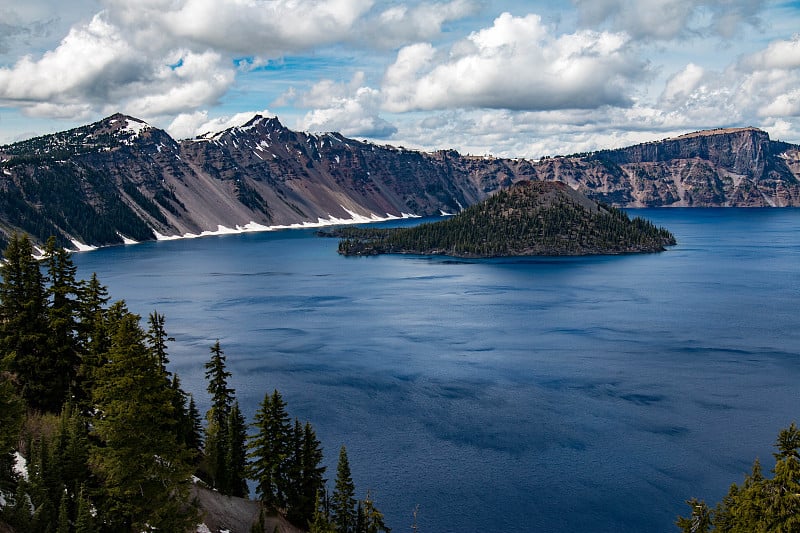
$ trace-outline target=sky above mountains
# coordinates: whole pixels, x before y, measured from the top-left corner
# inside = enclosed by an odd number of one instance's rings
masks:
[[[708,128],[754,126],[767,130],[773,138],[800,144],[800,1],[734,0],[575,0],[563,2],[507,0],[496,1],[258,0],[0,0],[0,144],[75,127],[120,112],[139,117],[181,139],[245,122],[256,112],[277,117],[290,128],[309,131],[338,131],[355,138],[419,149],[454,148],[465,154],[536,157],[618,147]]]

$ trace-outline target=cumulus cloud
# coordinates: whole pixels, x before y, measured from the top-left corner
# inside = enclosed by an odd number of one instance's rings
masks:
[[[759,15],[765,4],[765,0],[706,0],[702,1],[688,0],[573,0],[583,24],[594,27],[605,23],[613,30],[626,32],[636,39],[647,39],[666,40],[693,35],[717,35],[727,38],[732,38],[743,25],[759,26]]]
[[[442,31],[442,27],[445,23],[461,19],[476,12],[479,7],[478,2],[471,0],[453,0],[449,2],[437,3],[424,2],[418,5],[394,4],[363,20],[359,27],[358,38],[380,46],[391,47],[411,42],[426,41],[436,38]]]
[[[231,115],[226,115],[210,118],[207,110],[196,111],[188,113],[182,113],[175,117],[166,130],[174,139],[185,139],[192,138],[209,133],[213,133],[223,131],[230,128],[240,126],[251,120],[255,115],[268,116],[272,116],[269,110],[265,109],[260,111],[250,111],[242,112]]]
[[[660,100],[674,111],[690,115],[703,112],[710,121],[719,121],[721,116],[729,121],[736,120],[757,123],[762,120],[769,124],[783,117],[800,116],[800,54],[800,36],[796,35],[790,39],[773,40],[763,49],[744,56],[720,72],[707,71],[693,65],[688,66],[669,80]]]
[[[306,93],[301,96],[302,105],[314,107],[311,111],[307,112],[299,124],[300,129],[319,132],[336,131],[352,136],[363,136],[375,138],[385,138],[394,134],[398,129],[379,115],[382,102],[382,96],[379,90],[364,86],[364,73],[358,71],[349,83],[337,83],[331,80],[322,80],[316,84]]]
[[[294,52],[340,41],[348,38],[354,24],[370,10],[374,0],[148,0],[133,2],[126,0],[106,0],[111,16],[123,26],[129,28],[139,28],[140,34],[151,39],[172,39],[235,54],[275,57],[290,51]]]
[[[462,106],[524,110],[539,110],[573,108],[595,108],[607,105],[624,107],[631,104],[630,92],[632,83],[648,76],[646,64],[636,58],[624,34],[604,32],[583,31],[555,36],[537,14],[517,18],[505,12],[495,20],[493,26],[477,31],[445,53],[426,43],[407,46],[399,51],[395,62],[387,69],[383,82],[386,109],[395,112],[449,108]]]
[[[163,55],[149,56],[133,46],[123,36],[117,27],[107,21],[103,14],[98,14],[87,24],[73,28],[55,49],[44,53],[38,60],[26,55],[10,67],[0,68],[0,102],[17,105],[32,115],[61,117],[85,115],[94,110],[109,111],[122,110],[138,116],[148,117],[179,112],[216,102],[230,87],[234,79],[233,67],[215,52],[209,51],[199,53],[188,50],[172,50]]]

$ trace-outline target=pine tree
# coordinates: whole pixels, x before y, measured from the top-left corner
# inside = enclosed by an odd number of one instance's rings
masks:
[[[31,529],[37,531],[53,531],[57,527],[59,504],[63,490],[59,478],[55,472],[58,465],[54,463],[49,441],[45,435],[31,444],[31,459],[28,466],[30,499],[34,509],[31,519]]]
[[[189,424],[186,429],[185,438],[185,442],[188,448],[194,450],[201,451],[203,446],[203,439],[202,437],[203,429],[199,411],[197,408],[193,395],[189,394],[189,402],[187,412]]]
[[[106,363],[106,355],[110,345],[110,333],[108,329],[108,310],[105,306],[109,300],[107,289],[100,284],[94,272],[89,281],[83,283],[81,289],[81,297],[79,303],[79,312],[78,337],[81,355],[81,359],[77,374],[77,384],[73,393],[80,408],[87,413],[90,409],[91,390],[94,386],[95,375],[98,369]]]
[[[774,477],[768,484],[768,491],[771,497],[767,498],[766,513],[769,531],[793,532],[800,531],[800,431],[793,422],[789,428],[782,429],[775,444],[779,452],[774,454],[777,463],[773,469]]]
[[[343,445],[340,450],[337,468],[337,473],[334,491],[331,500],[331,507],[332,523],[337,533],[354,533],[355,529],[357,516],[355,510],[356,505],[355,494],[355,487],[352,478],[345,445]]]
[[[149,316],[148,321],[147,341],[151,352],[153,356],[165,375],[167,374],[167,365],[169,362],[166,344],[169,341],[174,341],[175,339],[167,335],[165,328],[165,317],[154,310]]]
[[[114,530],[137,532],[149,527],[172,531],[184,531],[196,518],[196,510],[188,504],[189,479],[192,472],[189,452],[177,442],[171,390],[159,365],[150,357],[144,334],[138,323],[138,316],[123,312],[124,306],[117,306],[110,329],[113,335],[107,363],[99,370],[94,391],[94,402],[98,411],[94,427],[98,444],[91,449],[92,461],[103,484],[103,500],[100,505],[104,519]]]
[[[70,523],[69,512],[70,500],[67,491],[63,491],[59,506],[58,519],[56,533],[70,533]]]
[[[52,366],[52,373],[55,379],[49,383],[53,397],[51,410],[61,406],[69,391],[74,388],[80,361],[79,352],[78,326],[80,286],[75,277],[77,270],[71,259],[69,252],[61,248],[56,247],[55,238],[51,237],[47,243],[45,251],[47,271],[49,306],[47,310],[49,328],[48,333],[48,364]]]
[[[49,360],[47,306],[43,278],[38,264],[33,257],[33,247],[28,237],[14,234],[10,240],[4,255],[6,262],[2,269],[2,281],[0,285],[0,352],[3,358],[3,368],[16,373],[25,401],[33,408],[58,412],[63,398],[58,387],[52,388],[50,382],[59,383],[62,379]]]
[[[360,502],[360,507],[362,511],[362,529],[358,530],[358,533],[380,533],[378,532],[390,533],[391,529],[386,526],[383,515],[380,510],[378,510],[373,501],[369,490],[368,489],[365,499]]]
[[[184,444],[193,454],[198,455],[202,452],[202,437],[203,429],[201,419],[192,395],[186,392],[182,388],[178,374],[173,374],[170,387],[173,394],[173,405],[176,415],[176,435],[179,443]]]
[[[291,484],[293,488],[294,500],[288,507],[287,518],[295,524],[301,527],[310,522],[313,518],[316,509],[315,504],[319,493],[324,487],[325,481],[323,477],[326,469],[322,466],[323,456],[321,445],[309,421],[302,428],[296,420],[293,439],[294,443],[292,461],[294,465],[292,469]]]
[[[96,533],[97,529],[94,522],[94,518],[92,515],[91,503],[88,498],[86,486],[82,486],[79,493],[78,500],[75,524],[75,533]]]
[[[324,491],[320,490],[315,497],[314,512],[313,516],[309,524],[309,533],[336,533],[331,523],[322,498]]]
[[[207,423],[205,443],[205,457],[207,470],[213,486],[225,494],[230,494],[229,490],[230,486],[226,461],[228,456],[228,451],[226,447],[229,441],[227,433],[227,425],[234,398],[234,390],[228,386],[228,380],[232,374],[226,370],[226,358],[218,340],[211,348],[211,358],[205,365],[205,376],[208,382],[207,389],[211,397],[211,406],[206,415]]]
[[[227,454],[225,463],[228,473],[227,477],[229,481],[229,494],[238,497],[247,497],[249,493],[247,482],[246,446],[247,432],[247,426],[239,407],[238,401],[235,401],[230,411],[227,423],[227,435],[228,441],[226,445]]]
[[[288,456],[286,462],[286,518],[293,524],[302,526],[306,524],[309,518],[303,514],[301,509],[302,503],[301,482],[303,471],[302,465],[303,429],[299,420],[295,418],[293,427],[289,434]]]
[[[0,371],[0,491],[7,494],[14,493],[16,486],[16,477],[12,469],[14,461],[13,453],[18,440],[19,432],[23,422],[24,410],[23,401],[17,396],[10,374]]]
[[[252,426],[256,433],[250,437],[248,445],[250,464],[250,476],[256,483],[256,495],[266,508],[271,511],[286,508],[286,490],[285,483],[287,466],[286,462],[289,455],[289,436],[291,428],[286,410],[286,405],[278,391],[274,390],[271,396],[266,394],[256,414]]]
[[[705,533],[709,532],[712,525],[712,514],[705,502],[698,501],[697,499],[691,499],[686,501],[691,510],[690,518],[679,517],[675,524],[685,533]]]

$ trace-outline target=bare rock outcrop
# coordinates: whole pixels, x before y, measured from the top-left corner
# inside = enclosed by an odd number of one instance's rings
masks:
[[[142,240],[251,225],[276,226],[345,219],[456,213],[521,180],[562,181],[593,199],[621,207],[682,206],[800,206],[800,147],[770,140],[765,132],[752,128],[704,131],[621,149],[534,160],[464,156],[450,149],[429,153],[353,140],[336,133],[314,134],[291,131],[274,118],[256,116],[244,125],[181,142],[133,117],[117,114],[90,125],[0,147],[0,246],[10,232],[23,231],[42,243],[52,234],[65,246],[73,240],[92,245],[118,244],[127,239]]]

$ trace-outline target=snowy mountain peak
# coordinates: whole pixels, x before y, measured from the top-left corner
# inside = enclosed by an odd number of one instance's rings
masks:
[[[152,129],[148,123],[140,119],[119,113],[117,113],[95,124],[97,133],[116,133],[128,136],[135,136],[140,134],[144,131]]]

